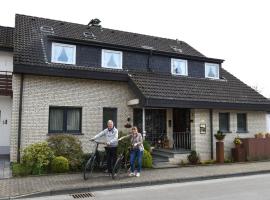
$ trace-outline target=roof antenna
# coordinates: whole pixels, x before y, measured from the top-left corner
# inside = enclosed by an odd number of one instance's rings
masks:
[[[100,23],[102,22],[97,18],[94,19],[91,19],[89,23],[88,22],[88,26],[92,26],[101,27]]]

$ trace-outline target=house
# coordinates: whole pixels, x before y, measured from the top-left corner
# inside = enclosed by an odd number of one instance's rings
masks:
[[[266,119],[267,113],[270,109],[270,101],[225,70],[222,66],[223,60],[207,57],[183,41],[163,38],[103,28],[97,20],[93,20],[87,25],[66,22],[55,20],[17,14],[14,32],[14,60],[12,83],[13,94],[12,111],[12,123],[10,135],[10,157],[12,162],[20,159],[20,153],[27,145],[47,139],[50,135],[66,133],[75,135],[82,141],[84,152],[90,152],[92,148],[89,139],[105,127],[107,119],[112,119],[119,130],[126,131],[125,124],[129,122],[139,127],[140,131],[145,133],[145,138],[155,146],[167,140],[170,149],[158,154],[162,157],[166,151],[173,154],[171,162],[179,162],[186,157],[187,153],[192,149],[199,152],[202,160],[207,160],[215,157],[215,142],[214,135],[219,129],[226,133],[225,146],[226,157],[229,157],[233,139],[238,135],[242,137],[252,137],[256,132],[266,131],[267,124]]]
[[[12,88],[11,81],[12,83],[13,60],[13,32],[14,28],[0,26],[0,157],[8,156],[10,151],[9,139],[11,126],[11,118],[12,98]]]

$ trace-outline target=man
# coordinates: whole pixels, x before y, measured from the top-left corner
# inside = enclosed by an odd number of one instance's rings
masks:
[[[107,147],[104,149],[106,149],[107,161],[108,173],[111,174],[112,172],[113,167],[115,164],[117,157],[118,136],[118,131],[114,126],[114,124],[112,120],[109,120],[107,123],[107,128],[102,131],[93,138],[90,140],[95,140],[98,138],[105,136],[106,137],[106,141]]]

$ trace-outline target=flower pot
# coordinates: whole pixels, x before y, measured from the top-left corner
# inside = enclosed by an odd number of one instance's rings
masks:
[[[240,148],[241,146],[241,144],[235,144],[235,148]]]

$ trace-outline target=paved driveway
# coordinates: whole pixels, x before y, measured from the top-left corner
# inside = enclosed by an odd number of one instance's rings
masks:
[[[9,158],[5,157],[0,157],[0,179],[9,178],[11,177],[10,165]]]

